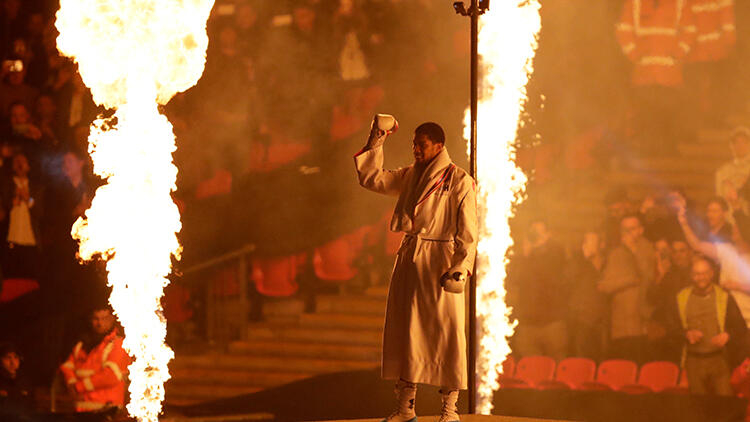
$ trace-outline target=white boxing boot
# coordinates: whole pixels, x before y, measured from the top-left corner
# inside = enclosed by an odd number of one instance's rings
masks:
[[[416,384],[402,380],[399,380],[394,391],[395,391],[397,398],[397,410],[389,416],[380,422],[417,422],[417,417],[415,411]]]
[[[457,403],[459,392],[458,390],[450,390],[446,388],[442,388],[440,391],[442,402],[441,416],[438,422],[460,422],[457,406]]]

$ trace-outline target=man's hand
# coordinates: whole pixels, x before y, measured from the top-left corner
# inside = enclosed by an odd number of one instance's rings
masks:
[[[725,346],[729,339],[729,334],[725,332],[723,332],[711,338],[710,343],[711,341],[711,344],[717,347],[722,348]]]
[[[367,148],[370,149],[376,148],[382,145],[389,134],[395,132],[398,128],[398,123],[393,116],[385,114],[379,114],[375,115],[371,124],[371,129],[367,144]]]
[[[702,339],[703,335],[702,331],[696,330],[690,330],[686,332],[686,337],[687,339],[689,344],[693,345],[695,344]]]
[[[464,289],[466,278],[464,274],[459,271],[455,271],[451,274],[449,270],[441,276],[440,283],[444,290],[449,293],[462,293]]]

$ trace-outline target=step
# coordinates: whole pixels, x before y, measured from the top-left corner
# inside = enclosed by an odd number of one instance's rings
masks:
[[[333,359],[320,359],[278,356],[222,355],[207,355],[183,357],[176,360],[170,367],[176,369],[195,369],[200,368],[216,370],[227,369],[242,371],[262,371],[317,374],[322,373],[353,370],[369,369],[378,366],[372,362],[357,360]]]
[[[371,297],[379,298],[384,300],[387,298],[389,287],[387,284],[379,286],[373,286],[366,289],[365,294],[366,296]]]
[[[362,328],[376,330],[382,330],[384,322],[384,317],[377,315],[363,315],[336,313],[316,313],[312,314],[304,314],[300,316],[300,326],[305,327],[328,328],[346,328],[357,329]]]
[[[256,371],[194,367],[188,368],[173,368],[169,371],[172,377],[169,381],[167,385],[182,385],[186,384],[209,385],[257,387],[265,388],[285,384],[309,377],[315,374],[307,372],[288,372]]]
[[[378,362],[381,355],[381,348],[377,346],[342,344],[330,344],[273,340],[250,340],[248,341],[237,341],[230,344],[228,350],[230,354],[247,355],[264,355],[287,356],[311,358],[328,359],[338,358],[350,360],[361,360],[373,362]]]
[[[346,313],[377,315],[385,315],[386,302],[385,298],[362,295],[322,295],[317,297],[317,306],[316,311],[321,312]]]
[[[681,172],[713,174],[723,160],[707,160],[703,157],[687,158],[689,157],[656,157],[644,159],[640,164],[639,168],[635,168],[636,171],[667,171],[676,173]]]
[[[697,157],[709,161],[719,160],[724,161],[728,161],[732,159],[732,154],[728,147],[724,147],[719,145],[708,143],[700,143],[696,144],[682,144],[678,145],[678,150],[684,157]]]
[[[380,346],[382,338],[382,329],[350,329],[336,328],[324,329],[311,327],[287,326],[261,325],[253,325],[248,327],[248,340],[277,340],[302,341],[318,343]]]
[[[296,317],[304,311],[304,302],[299,299],[283,298],[285,299],[265,298],[263,305],[263,313],[264,317],[287,317],[292,316]]]
[[[251,386],[213,385],[189,384],[180,385],[178,384],[172,385],[168,382],[165,388],[166,394],[166,402],[172,404],[172,400],[178,401],[184,403],[191,400],[198,402],[233,397],[250,394],[263,390],[263,388]]]

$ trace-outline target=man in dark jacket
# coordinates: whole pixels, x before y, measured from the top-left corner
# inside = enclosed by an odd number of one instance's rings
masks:
[[[729,293],[714,282],[716,273],[712,262],[703,256],[694,260],[691,271],[693,284],[678,293],[675,303],[677,309],[673,313],[673,328],[675,336],[682,337],[684,346],[683,361],[687,374],[690,392],[696,394],[733,395],[730,383],[731,369],[739,364],[745,356],[746,335],[747,331],[745,322],[735,301]]]
[[[519,324],[514,338],[515,352],[522,356],[545,355],[559,360],[566,356],[568,338],[566,321],[568,300],[565,273],[566,262],[564,249],[552,239],[545,222],[537,220],[531,223],[525,245],[524,256],[519,258],[516,276],[512,286],[509,286],[509,294],[513,295],[513,308]]]

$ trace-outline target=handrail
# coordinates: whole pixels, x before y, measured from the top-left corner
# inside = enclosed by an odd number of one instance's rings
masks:
[[[205,261],[187,268],[181,271],[182,275],[204,270],[222,263],[233,260],[247,254],[254,252],[257,247],[253,244],[247,244],[236,250],[214,258]]]

